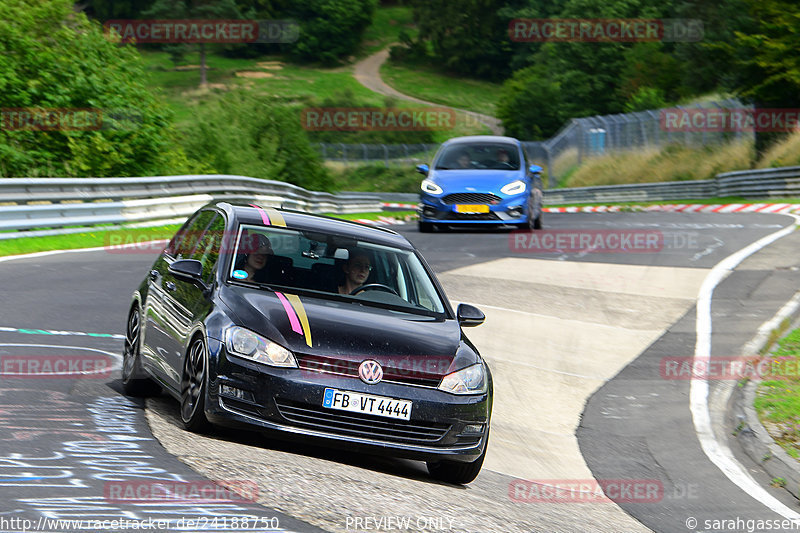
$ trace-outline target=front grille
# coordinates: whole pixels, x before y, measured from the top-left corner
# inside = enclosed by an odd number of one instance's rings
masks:
[[[446,204],[494,204],[499,203],[501,199],[500,197],[490,193],[453,193],[447,195],[442,198],[442,201]]]
[[[276,404],[281,415],[288,421],[299,426],[342,435],[409,444],[433,444],[440,440],[448,433],[450,426],[446,424],[377,418],[373,416],[356,413],[345,413],[328,410],[321,407],[276,399]]]
[[[398,357],[396,365],[382,364],[383,374],[382,382],[390,382],[418,386],[437,388],[447,368],[445,364],[449,365],[449,360],[432,357],[431,363],[443,362],[440,373],[424,371],[428,367],[423,364],[423,368],[415,368],[415,365],[428,362],[421,356],[414,359]],[[316,372],[358,378],[358,368],[361,361],[351,361],[322,356],[314,356],[303,354],[295,354],[300,369],[309,372]]]
[[[500,220],[498,216],[494,212],[484,213],[463,213],[451,212],[447,214],[446,219],[453,220]]]

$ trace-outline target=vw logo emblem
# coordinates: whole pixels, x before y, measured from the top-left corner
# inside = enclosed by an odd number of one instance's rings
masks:
[[[377,384],[382,380],[383,374],[382,368],[378,362],[373,360],[366,360],[361,363],[358,370],[360,379],[367,384]]]

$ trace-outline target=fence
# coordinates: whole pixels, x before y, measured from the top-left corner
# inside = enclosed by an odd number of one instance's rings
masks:
[[[549,188],[558,187],[558,181],[573,168],[580,165],[586,158],[617,151],[661,146],[672,143],[700,146],[753,137],[753,133],[744,131],[729,132],[721,131],[672,131],[663,127],[661,114],[662,110],[650,110],[641,112],[588,117],[571,119],[555,136],[545,141],[527,141],[522,144],[533,161],[544,166],[547,172]],[[430,161],[438,145],[428,144],[406,145],[318,143],[316,147],[322,159],[350,164],[376,163],[386,165],[408,165]],[[674,111],[700,108],[721,109],[746,108],[737,99],[727,99],[722,101],[669,108]]]
[[[14,178],[0,179],[0,232],[0,240],[25,236],[36,236],[85,231],[81,226],[101,224],[124,224],[183,219],[203,205],[213,200],[240,201],[255,201],[262,205],[314,212],[344,213],[381,211],[381,204],[376,198],[357,193],[335,194],[310,191],[288,183],[240,176],[218,175],[189,175],[183,176],[133,178]]]
[[[314,146],[323,160],[340,162],[346,165],[355,164],[382,164],[386,166],[395,165],[411,165],[430,161],[439,145],[435,144],[399,144],[395,145],[377,144],[315,143]]]
[[[338,213],[380,211],[382,201],[416,203],[419,195],[394,193],[347,193],[333,194],[310,191],[285,183],[238,176],[212,175],[208,176],[181,176],[150,178],[44,178],[30,179],[22,178],[0,179],[0,203],[17,205],[4,205],[0,212],[0,239],[85,231],[71,226],[86,226],[100,224],[118,224],[169,219],[183,219],[210,200],[255,201],[265,205],[297,209],[313,212],[334,212]],[[639,201],[665,201],[733,196],[753,198],[773,198],[800,195],[800,166],[724,173],[711,180],[705,180],[547,190],[544,196],[545,204]]]

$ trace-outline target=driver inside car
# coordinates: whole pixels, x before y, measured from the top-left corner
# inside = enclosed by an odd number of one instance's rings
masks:
[[[353,291],[364,285],[370,274],[372,269],[370,257],[365,252],[359,251],[354,251],[349,254],[349,258],[342,266],[345,276],[343,284],[338,287],[339,294],[349,294]]]
[[[496,153],[496,158],[497,164],[499,168],[511,168],[512,166],[510,161],[510,157],[508,151],[504,149],[499,149]]]

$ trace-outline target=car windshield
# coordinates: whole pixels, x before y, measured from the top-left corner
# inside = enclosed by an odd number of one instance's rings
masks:
[[[270,290],[274,287],[316,293],[320,297],[326,297],[423,315],[438,316],[445,313],[445,306],[428,273],[417,256],[413,251],[357,240],[351,237],[278,228],[242,224],[236,233],[235,250],[227,275],[228,282]]]
[[[459,143],[444,147],[438,155],[435,165],[436,170],[473,169],[519,170],[520,166],[519,152],[514,145],[506,143]]]

